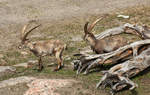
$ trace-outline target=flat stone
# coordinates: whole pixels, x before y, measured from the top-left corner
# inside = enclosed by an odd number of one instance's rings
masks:
[[[16,71],[16,68],[11,66],[0,66],[0,73],[4,72],[9,71],[13,72]]]
[[[71,60],[71,57],[67,56],[65,59],[66,61]]]
[[[36,78],[32,77],[22,76],[23,77],[11,78],[7,80],[1,81],[0,84],[0,88],[3,88],[4,87],[16,85],[20,83],[27,83],[32,81]]]
[[[25,63],[20,63],[12,66],[17,67],[21,67],[30,68],[34,66],[35,66],[38,61],[39,60],[29,60],[29,61]]]
[[[12,65],[15,67],[23,67],[27,68],[28,67],[28,63],[19,63],[21,64]]]
[[[27,85],[29,88],[25,93],[24,95],[61,95],[61,94],[56,92],[56,90],[60,88],[68,86],[66,87],[70,86],[68,85],[72,86],[72,84],[76,82],[75,80],[67,79],[37,79],[33,80],[30,84],[29,82]]]
[[[15,67],[9,66],[0,66],[0,77],[13,73],[15,73],[16,69]]]
[[[21,55],[25,55],[24,56],[28,54],[28,52],[23,51],[22,50]]]

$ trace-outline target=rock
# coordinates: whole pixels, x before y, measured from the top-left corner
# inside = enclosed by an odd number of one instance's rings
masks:
[[[72,84],[76,82],[76,81],[69,79],[37,79],[33,80],[30,84],[29,82],[27,85],[29,88],[25,93],[24,95],[61,95],[55,91],[60,88],[68,86],[66,87],[70,86],[68,85],[72,86]]]
[[[3,72],[8,71],[12,71],[12,72],[16,71],[16,68],[15,68],[11,66],[0,66],[0,73]]]
[[[12,65],[15,67],[23,67],[27,68],[28,67],[28,63],[19,63],[21,64]]]
[[[49,67],[50,67],[57,64],[55,63],[51,63],[46,65]]]
[[[1,77],[8,74],[14,73],[16,70],[16,68],[11,66],[0,66],[0,77]]]
[[[27,83],[34,80],[35,79],[37,78],[31,77],[23,76],[21,77],[13,78],[6,80],[0,82],[0,88],[3,88],[4,87],[16,85],[20,83]]]
[[[66,61],[71,60],[71,57],[67,56],[65,59]]]
[[[22,77],[11,78],[7,80],[1,81],[0,84],[0,89],[8,87],[13,86],[20,84],[25,83],[28,88],[29,86],[29,89],[22,95],[60,95],[60,93],[56,92],[56,90],[61,88],[64,87],[73,87],[71,86],[75,83],[77,83],[79,82],[71,79],[39,79],[34,77],[24,76],[20,76]]]
[[[37,65],[38,61],[39,60],[30,60],[29,62],[28,60],[27,68],[31,68]]]
[[[28,54],[28,52],[24,51],[22,51],[21,54],[22,55],[24,56]]]
[[[35,66],[38,61],[39,60],[29,60],[28,62],[24,63],[22,63],[14,65],[12,66],[19,67],[32,68],[34,66]]]
[[[34,63],[34,64],[38,62],[38,60],[29,60],[28,63]]]

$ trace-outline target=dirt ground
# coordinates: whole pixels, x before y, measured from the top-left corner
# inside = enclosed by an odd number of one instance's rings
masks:
[[[12,65],[20,63],[24,63],[30,60],[38,59],[33,55],[27,51],[27,55],[22,55],[18,49],[16,48],[20,41],[20,31],[23,26],[27,21],[32,20],[36,20],[43,25],[37,29],[30,37],[34,40],[44,40],[48,39],[57,38],[66,42],[69,48],[65,52],[64,56],[65,60],[65,67],[58,72],[53,72],[50,70],[56,67],[48,67],[49,63],[55,63],[56,60],[52,57],[47,57],[43,59],[45,64],[45,69],[41,72],[37,72],[36,70],[25,68],[18,68],[15,74],[4,76],[6,77],[0,77],[0,82],[8,79],[23,76],[32,76],[37,77],[41,79],[45,78],[52,79],[73,79],[79,82],[69,86],[60,88],[55,91],[62,94],[60,95],[108,95],[108,91],[100,90],[95,89],[95,86],[101,76],[100,72],[93,73],[86,76],[81,75],[77,76],[71,67],[70,63],[72,60],[72,54],[76,52],[80,49],[85,47],[88,45],[82,41],[83,27],[86,21],[92,21],[101,15],[105,15],[110,14],[108,18],[102,22],[100,27],[95,27],[95,29],[102,31],[109,28],[119,25],[125,22],[130,22],[134,21],[134,17],[136,17],[145,23],[150,25],[150,21],[149,14],[150,8],[144,8],[150,5],[150,0],[0,0],[0,53],[1,55],[0,62],[6,61],[7,65]],[[119,93],[116,95],[134,95],[148,95],[150,85],[148,85],[149,80],[150,76],[150,73],[147,73],[146,75],[139,78],[135,78],[134,81],[141,83],[137,93],[135,92],[127,92]],[[20,95],[24,94],[28,90],[27,83],[21,83],[16,85],[0,88],[0,92],[4,95]],[[117,18],[117,14],[124,14],[123,10],[130,10],[130,7],[132,11],[124,15],[132,16],[128,20],[124,19]],[[138,6],[143,7],[143,9],[138,9]],[[124,35],[129,38],[131,36]],[[136,14],[136,9],[138,11]]]
[[[43,0],[0,0],[0,43],[4,43],[2,44],[0,44],[0,49],[1,51],[5,49],[6,50],[7,49],[18,42],[19,38],[19,33],[20,29],[24,23],[30,20],[39,20],[41,24],[42,23],[49,22],[49,23],[54,24],[54,22],[64,21],[70,19],[76,18],[78,19],[84,17],[86,18],[87,15],[98,14],[110,13],[112,11],[116,11],[129,7],[141,5],[149,5],[150,3],[150,1],[148,0],[138,0],[85,0]]]

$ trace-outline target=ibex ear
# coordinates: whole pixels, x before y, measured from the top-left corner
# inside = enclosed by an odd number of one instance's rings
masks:
[[[84,26],[84,31],[86,35],[88,32],[88,28],[87,30],[88,24],[90,22],[86,22]]]

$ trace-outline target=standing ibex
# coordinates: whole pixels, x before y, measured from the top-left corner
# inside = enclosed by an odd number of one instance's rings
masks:
[[[126,43],[127,45],[127,41],[122,37],[118,35],[117,36],[117,37],[112,36],[101,39],[96,39],[96,38],[93,34],[92,32],[91,32],[95,25],[98,21],[102,20],[102,18],[100,18],[98,19],[92,23],[89,27],[88,29],[88,23],[90,22],[86,22],[85,26],[84,27],[84,32],[85,34],[83,39],[87,41],[87,43],[88,41],[91,47],[91,49],[98,54],[104,53],[105,52],[109,52],[115,50],[120,47],[125,45]]]
[[[28,48],[35,56],[39,57],[38,63],[39,67],[40,72],[41,71],[43,67],[42,63],[42,59],[40,59],[44,56],[49,55],[53,55],[53,54],[55,55],[58,62],[58,65],[56,69],[53,70],[56,71],[60,69],[61,67],[62,66],[63,66],[62,54],[64,49],[66,48],[66,44],[65,44],[58,40],[54,40],[40,41],[32,42],[28,40],[30,39],[27,39],[27,37],[29,34],[30,33],[35,29],[41,25],[38,25],[26,32],[25,31],[28,26],[31,22],[32,21],[28,22],[28,24],[24,25],[24,26],[21,32],[21,45],[18,47],[19,49],[27,47],[25,48]]]

